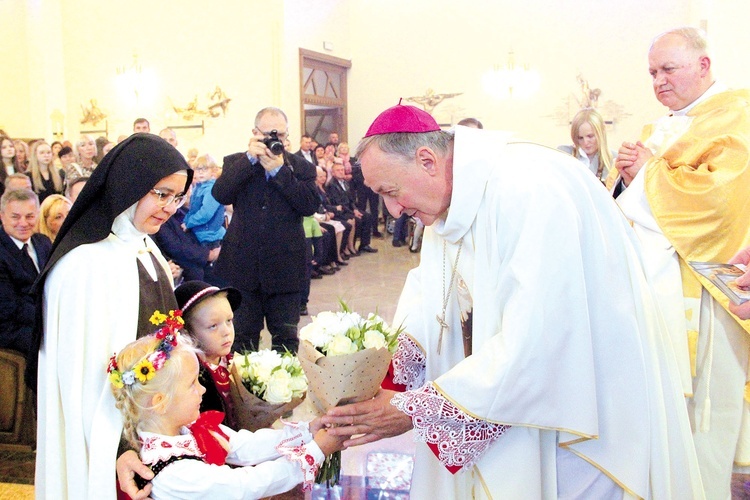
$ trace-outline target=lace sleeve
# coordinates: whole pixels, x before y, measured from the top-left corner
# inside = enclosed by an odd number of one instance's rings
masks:
[[[319,448],[314,441],[304,445],[295,444],[295,439],[290,439],[281,442],[277,447],[279,454],[283,456],[293,463],[297,464],[303,476],[303,490],[310,491],[315,480],[320,465],[325,458]]]
[[[422,386],[425,382],[425,371],[426,361],[425,354],[411,337],[401,334],[399,340],[397,349],[393,356],[392,361],[394,372],[393,382],[400,384],[405,385],[407,390],[413,390]]]
[[[490,445],[510,428],[510,426],[490,423],[470,416],[464,413],[440,394],[429,382],[419,389],[397,394],[391,399],[391,404],[412,418],[416,438],[429,444],[441,462],[448,468],[460,469],[472,466]]]

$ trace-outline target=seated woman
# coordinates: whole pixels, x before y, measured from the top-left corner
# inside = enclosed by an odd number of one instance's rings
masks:
[[[97,165],[94,160],[98,152],[95,142],[89,135],[82,135],[75,145],[76,163],[71,163],[65,166],[65,177],[68,182],[72,182],[75,178],[85,176],[90,176]]]
[[[357,253],[354,249],[355,220],[354,213],[341,205],[333,205],[326,190],[327,181],[326,180],[327,174],[324,167],[320,166],[317,171],[316,182],[317,191],[322,207],[329,216],[329,221],[336,221],[343,225],[344,231],[340,233],[342,237],[337,237],[337,243],[339,251],[339,264]]]
[[[34,192],[38,195],[40,203],[42,202],[49,196],[55,194],[61,194],[63,191],[63,181],[58,168],[54,166],[52,151],[50,146],[44,141],[37,141],[32,145],[30,158],[29,169],[26,173],[31,179]]]
[[[15,167],[15,157],[16,155],[15,148],[12,138],[5,136],[0,136],[0,157],[2,164],[0,167],[0,196],[4,191],[5,180],[10,176],[18,172]]]
[[[29,147],[27,143],[21,140],[17,139],[13,141],[16,153],[15,160],[15,166],[16,172],[20,172],[24,173],[28,170],[30,153],[29,152]]]
[[[592,108],[584,108],[575,115],[571,124],[571,137],[573,145],[562,145],[557,148],[574,156],[584,163],[599,180],[603,182],[607,177],[608,173],[614,162],[615,153],[608,149],[604,120],[598,112]]]
[[[336,152],[336,157],[340,158],[345,168],[345,180],[352,183],[352,169],[353,165],[357,160],[356,158],[350,156],[350,149],[348,143],[343,142],[338,145]]]
[[[54,194],[49,196],[41,203],[36,232],[47,236],[54,243],[60,229],[72,206],[72,202],[62,195]]]
[[[53,163],[58,169],[62,169],[62,164],[59,155],[60,150],[63,148],[63,144],[59,141],[55,141],[50,144],[53,158]]]
[[[328,209],[324,202],[327,198],[322,197],[320,206],[317,212],[313,216],[318,222],[323,230],[329,233],[333,232],[335,240],[333,247],[333,253],[327,260],[329,266],[336,270],[341,266],[345,266],[349,264],[343,260],[341,254],[342,244],[344,240],[344,236],[348,236],[347,229],[341,221],[334,220],[335,214]],[[323,189],[322,194],[319,190],[319,195],[327,197],[325,193],[325,184],[327,175],[323,167],[318,166],[316,169],[316,184]]]

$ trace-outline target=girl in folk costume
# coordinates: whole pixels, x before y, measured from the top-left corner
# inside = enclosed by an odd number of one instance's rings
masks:
[[[136,338],[138,332],[152,331],[149,320],[154,310],[168,311],[177,308],[170,271],[167,263],[150,237],[180,206],[193,175],[181,154],[157,135],[135,134],[114,148],[91,175],[70,211],[55,241],[50,258],[39,279],[44,291],[38,315],[36,342],[38,349],[38,429],[35,489],[39,498],[82,498],[115,499],[115,466],[123,419],[115,407],[104,370],[104,359]],[[36,355],[29,360],[29,383],[36,383]]]
[[[317,419],[309,424],[288,424],[281,430],[264,429],[254,433],[246,430],[234,431],[220,424],[222,412],[212,411],[200,414],[200,405],[205,389],[199,382],[199,361],[191,341],[179,335],[181,318],[176,315],[158,317],[158,310],[154,321],[165,320],[166,324],[157,332],[127,345],[118,355],[111,358],[108,369],[113,394],[125,424],[124,435],[131,445],[139,449],[142,460],[154,471],[150,496],[156,500],[163,498],[191,498],[256,499],[284,492],[301,482],[311,483],[324,456],[341,448],[341,439],[330,436]],[[226,463],[241,467],[233,469]]]
[[[235,336],[233,320],[234,312],[241,303],[241,294],[237,289],[231,288],[220,289],[201,281],[189,281],[180,285],[175,291],[176,298],[184,319],[186,332],[197,344],[202,351],[199,355],[200,367],[199,381],[206,389],[201,405],[201,411],[218,410],[225,414],[224,424],[233,429],[238,429],[232,406],[229,381],[229,363],[231,359],[231,351]]]

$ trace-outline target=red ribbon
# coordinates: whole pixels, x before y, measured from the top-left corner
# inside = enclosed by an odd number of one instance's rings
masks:
[[[199,419],[188,427],[195,438],[199,449],[203,452],[206,463],[224,466],[228,452],[211,432],[218,434],[228,441],[229,437],[220,429],[219,424],[224,420],[224,413],[212,410],[201,413]]]

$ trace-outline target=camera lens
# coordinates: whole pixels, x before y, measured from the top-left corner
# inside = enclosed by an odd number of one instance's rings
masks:
[[[284,148],[283,143],[279,140],[277,130],[273,129],[268,135],[269,137],[264,140],[264,144],[268,147],[272,154],[276,155],[280,155],[284,152]]]
[[[268,141],[267,146],[271,152],[275,155],[279,155],[283,153],[284,149],[283,145],[280,141],[276,140],[272,140]]]

